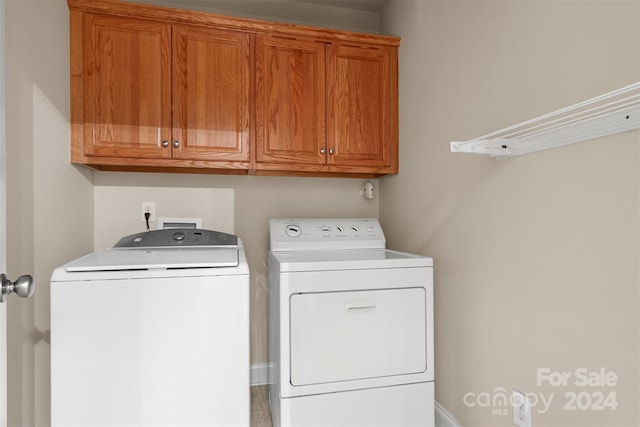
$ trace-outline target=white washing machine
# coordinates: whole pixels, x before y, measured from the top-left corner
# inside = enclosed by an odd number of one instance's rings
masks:
[[[434,426],[433,280],[433,261],[429,258],[385,249],[385,237],[376,219],[275,219],[270,221],[269,288],[270,305],[269,326],[270,359],[273,367],[270,401],[273,426]]]
[[[249,271],[241,240],[237,236],[205,230],[189,229],[171,229],[143,233],[123,238],[114,248],[82,257],[56,269],[51,279],[51,426],[250,426]]]

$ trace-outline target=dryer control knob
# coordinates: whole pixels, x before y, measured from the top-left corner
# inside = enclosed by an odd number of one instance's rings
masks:
[[[296,224],[289,224],[285,226],[285,232],[288,237],[293,237],[291,238],[299,237],[302,233],[302,227]]]

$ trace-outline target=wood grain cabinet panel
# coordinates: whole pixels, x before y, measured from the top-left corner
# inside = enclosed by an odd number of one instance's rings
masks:
[[[138,19],[84,14],[84,80],[83,98],[84,120],[84,155],[93,165],[137,165],[167,167],[208,167],[237,168],[249,168],[250,96],[251,81],[250,34],[234,31],[219,31],[196,26],[173,25]],[[187,163],[166,162],[167,158]],[[158,163],[144,159],[162,159]]]
[[[251,69],[250,64],[250,35],[232,31],[220,31],[199,27],[182,26],[174,25],[173,30],[173,138],[178,142],[177,147],[173,147],[173,158],[184,159],[218,161],[223,160],[249,162],[250,90]]]
[[[393,96],[397,97],[392,84],[391,54],[389,48],[368,46],[352,46],[340,44],[329,44],[327,48],[327,79],[328,93],[327,132],[328,164],[339,166],[357,166],[377,168],[390,168],[392,164],[392,151],[397,149],[397,121],[393,112]]]
[[[395,76],[393,49],[371,45],[352,45],[260,36],[256,39],[256,169],[261,170],[278,170],[291,172],[364,173],[383,174],[397,172],[397,81]]]
[[[325,145],[325,44],[317,42],[264,36],[258,36],[256,40],[256,157],[258,169],[272,167],[263,165],[266,163],[321,166],[325,163],[324,149]]]
[[[86,156],[104,156],[150,158],[170,157],[170,151],[162,149],[161,140],[170,138],[171,126],[171,82],[170,43],[171,25],[151,21],[95,15],[84,15],[85,38],[84,51],[84,73],[85,77],[84,94],[84,151]]]

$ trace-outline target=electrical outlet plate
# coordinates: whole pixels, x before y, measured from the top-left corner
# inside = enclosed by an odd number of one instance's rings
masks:
[[[146,222],[145,215],[146,212],[150,213],[149,223],[150,222],[155,222],[156,220],[156,206],[155,202],[142,202],[141,222]]]
[[[520,392],[516,390],[513,390],[511,399],[513,408],[513,420],[516,425],[522,427],[531,427],[531,403],[529,398],[525,394]]]

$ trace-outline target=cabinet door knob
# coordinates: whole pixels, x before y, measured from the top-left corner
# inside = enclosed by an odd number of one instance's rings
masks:
[[[180,146],[180,142],[176,140],[177,141],[173,141],[173,148],[179,148]]]
[[[165,148],[169,146],[169,141],[167,140],[163,140],[161,144],[163,148],[164,147]]]
[[[335,153],[334,147],[333,149],[332,147],[329,151],[329,154],[332,155]]]
[[[321,148],[320,151],[320,153],[324,155],[325,153],[326,155],[326,150],[325,148]]]

